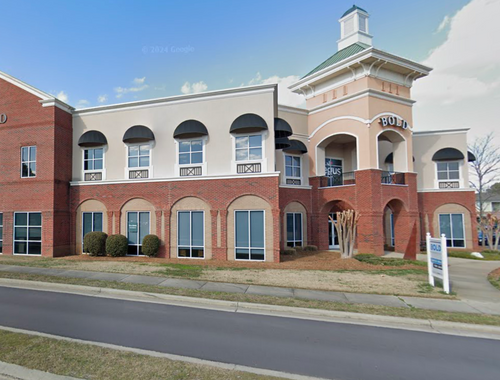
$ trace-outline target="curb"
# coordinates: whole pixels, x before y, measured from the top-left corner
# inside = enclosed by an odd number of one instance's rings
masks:
[[[0,279],[0,286],[39,291],[44,291],[123,300],[127,301],[153,303],[173,306],[208,309],[218,311],[242,313],[280,317],[312,320],[325,322],[355,324],[386,328],[410,330],[423,332],[500,340],[500,327],[496,326],[467,324],[462,323],[399,317],[326,310],[241,302],[219,300],[154,293],[141,292],[108,288],[99,288],[86,286],[11,279]]]
[[[0,362],[0,376],[7,376],[13,380],[78,380],[82,380],[76,378],[65,376],[58,375],[47,372],[36,370],[30,369],[14,364],[4,362]]]

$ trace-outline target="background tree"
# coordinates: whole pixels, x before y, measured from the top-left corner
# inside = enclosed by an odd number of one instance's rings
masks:
[[[353,210],[346,210],[341,212],[336,212],[337,220],[334,220],[330,215],[329,218],[334,225],[337,232],[337,236],[339,241],[339,247],[341,254],[341,258],[352,258],[353,256],[357,232],[357,227],[359,220],[359,214]]]

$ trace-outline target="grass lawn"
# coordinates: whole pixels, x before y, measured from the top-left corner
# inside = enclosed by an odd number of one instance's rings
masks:
[[[500,290],[500,268],[498,268],[490,273],[488,276],[488,280],[489,280],[491,284]]]
[[[371,255],[359,255],[354,259],[341,259],[330,252],[326,253],[319,253],[314,254],[308,253],[283,263],[248,263],[234,262],[158,259],[142,258],[118,258],[79,256],[59,258],[0,256],[0,264],[66,269],[171,277],[206,281],[299,288],[317,290],[430,297],[437,298],[451,298],[437,289],[425,287],[427,282],[426,263],[397,259],[381,258]]]
[[[86,379],[115,380],[192,379],[209,380],[230,379],[253,380],[269,380],[277,378],[195,364],[148,356],[85,344],[0,330],[0,361],[6,362],[56,374]]]
[[[481,252],[484,258],[483,259],[472,256],[470,251],[459,251],[449,250],[448,252],[448,256],[451,257],[468,259],[484,261],[500,261],[500,252],[498,251],[488,251],[488,250]]]
[[[246,294],[215,292],[187,289],[168,288],[157,286],[106,281],[72,278],[67,278],[21,273],[0,272],[0,278],[6,278],[56,283],[60,283],[117,289],[184,296],[238,302],[254,303],[317,309],[392,316],[431,320],[438,320],[454,322],[500,326],[500,316],[480,314],[454,313],[414,308],[408,308],[390,307],[377,305],[359,304],[311,300],[282,297],[263,296]],[[422,285],[422,292],[429,291],[429,285]]]

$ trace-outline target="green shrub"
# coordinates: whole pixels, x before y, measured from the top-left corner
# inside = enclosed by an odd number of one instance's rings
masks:
[[[296,254],[296,249],[289,247],[286,248],[280,252],[283,255],[292,255]]]
[[[416,265],[417,266],[427,266],[428,263],[414,260],[408,260],[397,258],[387,258],[378,256],[371,254],[357,254],[353,258],[361,262],[373,265],[390,266]]]
[[[152,257],[156,256],[160,247],[160,239],[155,235],[151,234],[145,236],[142,243],[142,253],[147,256]]]
[[[303,247],[303,251],[318,251],[318,247],[314,245],[305,245],[307,246]]]
[[[84,237],[84,252],[92,256],[98,256],[106,254],[106,244],[107,234],[103,232],[88,232]]]
[[[107,238],[106,243],[106,254],[110,256],[116,257],[125,256],[128,251],[128,240],[125,236],[120,234],[111,235]]]

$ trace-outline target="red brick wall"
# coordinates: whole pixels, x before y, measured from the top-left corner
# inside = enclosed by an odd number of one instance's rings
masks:
[[[0,78],[0,112],[6,114],[8,118],[6,123],[0,125],[0,171],[2,175],[0,179],[0,212],[4,212],[4,254],[12,254],[13,249],[12,234],[13,212],[18,211],[42,211],[42,255],[49,256],[67,254],[69,247],[68,207],[69,203],[69,182],[71,175],[71,136],[72,122],[71,115],[55,107],[42,107],[38,97]],[[37,145],[37,172],[35,178],[20,178],[20,152],[21,146]]]

